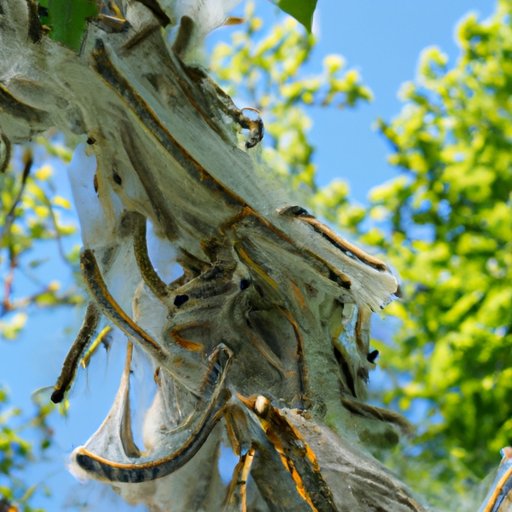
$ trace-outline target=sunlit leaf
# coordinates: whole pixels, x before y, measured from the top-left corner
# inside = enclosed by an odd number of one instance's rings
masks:
[[[310,33],[312,29],[313,16],[316,6],[318,0],[273,0],[275,4],[279,6],[283,11],[289,14],[302,24]]]

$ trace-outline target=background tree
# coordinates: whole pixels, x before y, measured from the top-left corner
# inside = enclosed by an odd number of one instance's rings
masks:
[[[60,162],[69,163],[71,152],[55,140],[48,138],[37,138],[35,143],[16,150],[11,165],[0,174],[0,266],[2,273],[2,301],[0,307],[0,338],[6,343],[14,342],[26,324],[30,314],[38,310],[52,312],[55,308],[74,306],[84,302],[75,284],[67,285],[69,279],[47,281],[47,269],[50,258],[58,258],[61,262],[60,275],[70,274],[78,256],[78,245],[71,250],[66,242],[76,231],[76,220],[69,212],[71,205],[69,200],[58,194],[53,179],[53,167]],[[10,500],[14,500],[27,511],[33,510],[29,504],[34,493],[43,490],[34,485],[28,485],[24,476],[29,465],[44,457],[52,443],[52,430],[47,420],[49,415],[55,408],[42,396],[35,394],[33,411],[24,411],[9,402],[9,389],[1,382],[0,393],[0,483],[1,495]]]
[[[414,486],[442,510],[447,486],[458,489],[460,496],[474,495],[474,485],[495,466],[498,450],[510,443],[509,381],[512,289],[510,285],[512,219],[510,214],[512,182],[510,125],[512,110],[509,94],[512,72],[507,60],[511,49],[510,2],[499,1],[493,18],[482,22],[471,14],[457,27],[457,40],[462,52],[452,68],[440,48],[428,48],[422,53],[416,81],[404,84],[400,95],[405,104],[402,112],[391,124],[380,119],[377,126],[394,151],[389,161],[400,169],[401,175],[372,190],[367,209],[350,202],[348,185],[340,181],[318,190],[314,172],[298,174],[295,185],[309,187],[316,192],[311,200],[315,210],[344,230],[352,229],[366,245],[380,248],[389,258],[403,280],[404,298],[388,308],[400,321],[391,341],[373,340],[382,353],[382,365],[395,383],[383,398],[385,402],[410,413],[408,417],[418,425],[418,434],[407,451],[407,462],[395,461],[395,467]],[[360,87],[353,71],[339,89],[346,91],[354,83],[355,98],[371,98],[369,91]],[[313,102],[305,83],[298,87],[284,87],[277,104],[286,106],[288,90]],[[298,136],[283,139],[301,141],[292,146],[311,154],[313,149],[303,142],[307,132],[304,128]],[[228,71],[245,55],[235,50]],[[283,122],[271,128],[283,132],[295,123]],[[326,65],[339,66],[342,61],[330,56]],[[231,48],[226,45],[217,50],[221,56]],[[279,151],[280,156],[294,152]]]
[[[457,39],[462,53],[452,68],[439,48],[429,48],[422,53],[416,81],[404,84],[401,95],[405,105],[400,115],[390,123],[380,121],[379,128],[394,150],[389,161],[401,171],[400,176],[372,190],[368,215],[382,226],[366,232],[362,238],[366,243],[382,247],[404,280],[404,300],[393,304],[390,309],[401,322],[390,347],[382,346],[384,363],[398,383],[386,396],[386,401],[412,411],[422,408],[422,413],[412,412],[420,426],[410,458],[420,460],[426,467],[412,478],[429,486],[435,481],[467,493],[468,477],[481,478],[494,466],[498,450],[510,443],[512,409],[509,402],[512,330],[511,298],[512,227],[511,204],[512,176],[512,105],[510,99],[512,72],[509,59],[512,48],[511,3],[499,0],[495,15],[487,21],[480,21],[471,14],[457,27]]]

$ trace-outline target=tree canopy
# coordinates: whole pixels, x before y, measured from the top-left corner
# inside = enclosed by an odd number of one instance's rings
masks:
[[[393,304],[390,309],[401,322],[383,361],[397,378],[398,386],[387,394],[386,400],[395,401],[400,408],[413,411],[420,403],[426,408],[419,418],[418,458],[439,469],[439,481],[462,482],[470,473],[482,478],[493,466],[500,448],[510,443],[512,408],[509,400],[512,332],[511,298],[512,226],[511,206],[512,176],[512,104],[511,100],[512,70],[509,60],[512,49],[511,3],[500,0],[491,19],[482,22],[470,14],[457,27],[457,39],[462,54],[452,66],[439,48],[428,48],[422,53],[416,80],[403,85],[401,95],[404,105],[402,112],[391,122],[379,121],[379,129],[393,148],[389,159],[401,174],[371,191],[368,214],[380,226],[362,235],[367,244],[382,246],[404,281],[404,300]]]

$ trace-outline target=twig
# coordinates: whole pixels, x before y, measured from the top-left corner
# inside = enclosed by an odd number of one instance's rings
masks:
[[[0,238],[1,243],[3,244],[5,236],[9,234],[13,223],[15,219],[15,210],[22,198],[27,180],[30,173],[33,162],[33,156],[32,152],[30,148],[27,148],[24,153],[22,159],[24,166],[22,176],[21,185],[17,195],[14,201],[6,215],[4,226],[1,233]]]

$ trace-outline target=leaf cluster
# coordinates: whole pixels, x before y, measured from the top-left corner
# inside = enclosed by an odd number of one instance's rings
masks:
[[[79,304],[84,301],[74,283],[64,288],[61,282],[49,279],[48,264],[51,259],[60,257],[61,263],[57,275],[66,275],[63,270],[72,271],[77,261],[77,249],[68,250],[66,241],[76,235],[76,223],[70,212],[71,206],[69,200],[58,194],[53,178],[54,168],[70,160],[70,151],[56,140],[39,138],[36,144],[16,149],[13,160],[4,173],[0,174],[0,287],[0,340],[8,343],[17,339],[32,312],[42,309],[51,309],[59,306]],[[15,502],[26,512],[33,510],[30,504],[37,486],[29,486],[24,476],[24,469],[42,456],[51,445],[52,435],[47,419],[53,408],[37,394],[35,401],[35,411],[27,418],[27,412],[9,405],[7,388],[0,382],[0,495]]]
[[[288,176],[294,186],[314,193],[310,205],[325,218],[358,235],[363,242],[386,254],[403,280],[404,299],[388,309],[398,320],[393,342],[374,341],[383,354],[382,363],[394,383],[384,397],[386,402],[404,411],[419,425],[418,436],[407,451],[415,470],[406,477],[431,496],[449,483],[462,494],[468,493],[468,485],[497,465],[498,449],[511,443],[509,434],[512,411],[507,397],[511,390],[511,247],[512,133],[510,92],[512,88],[510,2],[500,1],[494,18],[482,23],[472,14],[460,24],[457,35],[462,54],[452,67],[439,48],[428,48],[421,56],[417,79],[402,86],[403,112],[390,123],[378,120],[378,128],[394,151],[388,160],[401,171],[397,177],[373,190],[367,209],[350,202],[348,185],[340,179],[323,188],[317,187],[312,145],[308,142],[309,108],[335,106],[347,107],[371,99],[371,93],[338,55],[325,58],[323,74],[305,78],[302,70],[314,48],[314,36],[299,36],[289,20],[263,37],[260,20],[248,11],[249,31],[235,35],[231,45],[219,45],[215,51],[214,70],[231,87],[230,94],[250,100],[262,111],[270,143],[263,153],[273,170]],[[424,481],[431,489],[421,488]],[[407,468],[399,468],[405,476]]]
[[[485,23],[470,14],[458,27],[457,38],[462,54],[451,68],[446,55],[435,47],[426,49],[421,56],[417,80],[403,85],[401,96],[405,104],[400,114],[390,123],[379,121],[379,129],[394,150],[388,161],[400,170],[400,175],[372,191],[369,212],[377,227],[366,231],[362,240],[383,248],[403,279],[405,299],[391,306],[390,310],[400,321],[392,348],[385,351],[385,364],[398,378],[398,385],[387,394],[386,399],[409,411],[421,425],[414,455],[430,467],[437,465],[441,482],[460,481],[472,474],[481,477],[497,464],[499,449],[511,443],[512,405],[509,399],[512,389],[512,286],[512,172],[512,66],[510,60],[512,49],[511,3],[499,0],[496,13]]]
[[[60,145],[40,138],[38,142],[41,146],[36,152],[36,158],[32,147],[20,148],[11,165],[0,177],[0,276],[3,283],[0,307],[0,336],[5,339],[15,339],[26,322],[28,309],[32,306],[44,307],[80,303],[81,299],[74,288],[62,291],[59,281],[47,282],[45,268],[50,258],[41,256],[49,251],[49,242],[54,244],[60,257],[66,266],[71,266],[77,257],[76,251],[67,254],[63,244],[64,239],[76,234],[76,226],[69,212],[71,207],[69,200],[58,194],[52,180],[53,168],[47,159],[54,156],[59,160],[69,161],[70,156],[69,151]],[[29,285],[17,287],[19,281],[28,281]],[[41,160],[48,162],[36,167],[35,162]]]
[[[29,418],[20,408],[9,405],[8,389],[0,385],[0,497],[16,504],[20,511],[27,512],[42,512],[42,510],[31,507],[31,499],[37,489],[38,485],[28,486],[24,474],[27,468],[37,459],[42,458],[52,442],[52,432],[48,423],[48,417],[55,406],[41,402],[37,397],[34,401],[35,410]]]
[[[247,23],[243,30],[236,32],[229,43],[219,43],[214,49],[210,68],[216,78],[239,105],[247,105],[257,109],[265,122],[265,142],[262,156],[273,172],[289,180],[294,187],[314,195],[310,202],[318,207],[326,205],[324,199],[330,195],[346,198],[348,187],[338,181],[327,191],[319,191],[316,182],[317,169],[314,161],[314,148],[309,139],[309,132],[312,126],[310,114],[314,108],[352,108],[373,98],[371,91],[363,85],[359,73],[354,69],[347,69],[345,60],[339,55],[328,55],[323,60],[321,71],[307,75],[304,71],[309,65],[315,45],[315,37],[301,29],[296,21],[290,18],[285,19],[268,30],[264,28],[262,19],[256,15],[254,2],[247,2],[245,16]]]

